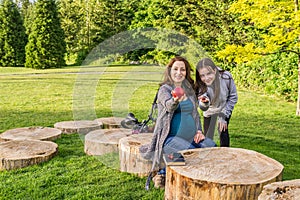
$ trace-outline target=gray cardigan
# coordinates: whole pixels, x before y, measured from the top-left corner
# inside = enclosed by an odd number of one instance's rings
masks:
[[[231,74],[227,71],[224,71],[222,75],[220,73],[220,93],[217,104],[213,105],[209,103],[205,104],[199,101],[199,103],[200,109],[204,111],[203,113],[204,117],[209,117],[215,114],[219,114],[219,120],[223,121],[231,115],[235,105],[237,103],[238,97],[237,93],[236,86],[233,79]],[[214,98],[214,93],[213,88],[209,87],[206,93],[201,96],[207,96],[210,100]]]
[[[152,140],[150,144],[142,145],[140,148],[140,153],[145,159],[152,160],[153,164],[151,169],[154,170],[156,164],[159,165],[162,157],[162,151],[163,145],[169,133],[171,121],[173,116],[174,112],[178,106],[179,103],[174,101],[170,92],[175,88],[169,85],[165,84],[160,87],[158,93],[158,97],[157,101],[158,105],[158,118],[157,118]],[[193,102],[194,110],[192,114],[196,124],[197,130],[202,130],[201,126],[200,117],[197,108],[197,99],[194,92],[189,92],[192,94],[186,96]],[[192,90],[192,88],[189,89]]]

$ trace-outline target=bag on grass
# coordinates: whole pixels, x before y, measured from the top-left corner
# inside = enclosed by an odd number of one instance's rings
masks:
[[[151,109],[147,120],[144,120],[140,122],[135,116],[133,113],[128,113],[125,119],[121,121],[121,125],[123,128],[132,129],[132,134],[146,133],[153,132],[154,130],[155,124],[157,117],[157,94],[158,96],[157,92],[153,101]]]

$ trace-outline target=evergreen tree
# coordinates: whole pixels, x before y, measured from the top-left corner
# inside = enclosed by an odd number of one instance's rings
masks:
[[[26,38],[25,29],[23,25],[23,21],[17,6],[12,0],[3,0],[1,4],[0,11],[0,66],[23,66],[25,61],[25,52]]]
[[[32,23],[34,18],[35,18],[33,14],[33,1],[29,0],[15,0],[16,2],[16,4],[18,4],[20,8],[20,12],[22,16],[24,23],[24,25],[26,30],[26,34],[29,35],[30,31],[30,27]]]
[[[79,64],[92,49],[100,43],[112,36],[123,31],[126,31],[134,16],[134,13],[137,8],[137,0],[97,0],[60,0],[59,2],[61,17],[62,15],[62,27],[65,31],[67,47],[67,52],[68,56],[77,55],[77,64]]]
[[[60,19],[57,10],[57,6],[55,0],[39,0],[35,3],[34,14],[35,17],[32,23],[29,38],[28,44],[26,46],[26,61],[25,66],[31,68],[43,69],[50,68],[56,68],[64,66],[65,62],[64,58],[66,50],[66,45],[64,39],[64,32],[61,26]]]

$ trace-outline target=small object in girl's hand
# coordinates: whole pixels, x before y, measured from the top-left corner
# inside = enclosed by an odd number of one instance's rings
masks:
[[[200,101],[204,103],[210,102],[209,101],[209,99],[208,98],[203,96],[204,97],[200,97]]]

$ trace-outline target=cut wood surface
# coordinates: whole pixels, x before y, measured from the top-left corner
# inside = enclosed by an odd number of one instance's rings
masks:
[[[85,137],[85,141],[84,150],[86,154],[91,155],[103,155],[109,153],[117,153],[120,151],[118,150],[119,140],[122,138],[131,135],[131,129],[100,129],[98,130],[92,131],[88,133]]]
[[[296,180],[292,180],[277,182],[272,183],[264,186],[262,193],[259,195],[258,200],[300,200],[300,179],[294,179]]]
[[[55,128],[43,127],[25,127],[23,128],[19,128],[8,130],[0,134],[0,137],[3,141],[16,140],[32,139],[35,140],[52,141],[60,137],[62,132],[61,130]]]
[[[152,133],[142,133],[140,134],[134,134],[130,136],[126,137],[120,139],[119,144],[119,149],[120,167],[120,171],[131,173],[135,174],[142,177],[147,176],[152,166],[152,162],[141,157],[140,153],[139,152],[139,147],[144,144],[150,143],[153,135]]]
[[[103,129],[110,129],[117,128],[121,128],[121,121],[125,119],[124,118],[114,117],[102,117],[104,118],[99,118],[95,120],[96,122],[101,123],[102,123],[103,127]]]
[[[102,128],[102,124],[100,122],[98,123],[94,121],[88,120],[79,120],[77,121],[68,121],[58,122],[54,124],[54,127],[58,129],[62,130],[62,133],[67,134],[71,134],[75,133],[86,134],[91,131],[95,130],[100,129]]]
[[[165,199],[198,199],[221,200],[256,200],[261,192],[264,185],[282,180],[283,165],[273,159],[254,151],[238,148],[214,147],[216,148],[205,148],[182,151],[186,161],[186,166],[168,166],[167,168],[165,192]]]
[[[0,170],[9,170],[26,167],[31,165],[36,164],[47,161],[54,157],[58,151],[58,145],[55,143],[50,141],[30,140],[13,140],[0,143],[0,160],[1,158],[0,166]]]

